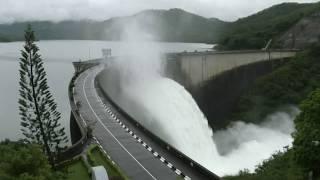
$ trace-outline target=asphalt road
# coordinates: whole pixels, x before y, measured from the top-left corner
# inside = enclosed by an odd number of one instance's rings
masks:
[[[82,117],[88,126],[92,128],[93,134],[98,140],[102,147],[116,164],[121,168],[130,179],[142,180],[155,179],[166,180],[175,179],[210,179],[199,172],[192,168],[191,164],[187,164],[156,143],[139,128],[120,114],[103,95],[100,89],[95,87],[95,78],[100,71],[105,67],[102,66],[95,66],[80,74],[75,83],[74,96],[75,101],[80,105],[79,111]]]

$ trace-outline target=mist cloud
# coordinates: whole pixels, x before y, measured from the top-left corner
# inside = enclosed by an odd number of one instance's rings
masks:
[[[56,1],[48,0],[0,0],[0,23],[10,23],[16,21],[45,20],[55,21],[68,20],[90,19],[97,20],[105,20],[111,17],[132,15],[133,14],[146,9],[158,9],[181,8],[190,12],[198,14],[205,17],[216,17],[225,20],[232,21],[238,18],[246,16],[268,7],[272,5],[284,2],[297,2],[301,3],[310,2],[315,2],[318,0],[237,0],[157,0],[54,0]]]
[[[294,118],[299,114],[300,110],[292,106],[282,111],[276,112],[267,116],[263,123],[259,125],[241,122],[241,121],[236,122],[226,130],[217,131],[213,134],[213,138],[220,156],[219,155],[219,160],[223,165],[216,167],[215,172],[225,175],[236,174],[239,170],[248,169],[252,172],[259,163],[266,159],[270,158],[271,154],[283,149],[283,147],[292,145],[293,138],[290,136],[294,131]]]

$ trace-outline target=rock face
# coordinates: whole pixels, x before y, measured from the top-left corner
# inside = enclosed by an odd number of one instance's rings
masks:
[[[320,38],[320,12],[318,12],[308,17],[301,19],[297,24],[292,27],[285,33],[279,38],[278,42],[282,48],[290,48],[303,49],[307,46],[313,43],[319,42]]]

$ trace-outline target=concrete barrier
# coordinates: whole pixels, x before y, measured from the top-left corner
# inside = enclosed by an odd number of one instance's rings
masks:
[[[68,91],[70,105],[71,109],[70,121],[70,126],[73,126],[70,128],[71,134],[71,136],[76,137],[80,137],[78,138],[72,138],[72,146],[71,146],[64,150],[58,155],[57,160],[59,162],[65,161],[78,155],[82,152],[87,142],[88,138],[88,130],[84,121],[80,115],[78,110],[77,109],[77,105],[74,98],[74,84],[76,80],[76,79],[82,72],[86,70],[87,69],[83,69],[80,71],[75,71],[74,75],[71,80],[69,84]],[[75,69],[77,68],[75,65]],[[76,64],[79,65],[81,64]]]

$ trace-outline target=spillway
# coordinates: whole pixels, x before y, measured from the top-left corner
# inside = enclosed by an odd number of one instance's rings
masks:
[[[100,84],[112,100],[137,121],[156,135],[200,164],[218,175],[235,174],[240,170],[245,168],[253,170],[255,166],[263,160],[270,157],[271,154],[277,150],[281,150],[283,146],[289,145],[293,142],[290,133],[294,131],[293,119],[298,113],[297,108],[292,108],[289,113],[285,112],[281,112],[271,115],[270,119],[281,127],[286,127],[288,130],[277,129],[278,126],[272,126],[267,122],[260,126],[241,122],[237,122],[227,130],[213,133],[209,125],[207,120],[188,91],[182,86],[173,80],[166,78],[162,75],[164,64],[154,53],[150,53],[150,56],[139,56],[140,51],[136,53],[107,62],[105,70],[100,75]],[[229,149],[227,154],[221,155],[219,154],[217,145],[224,141],[230,143],[235,142],[238,147],[224,146]]]
[[[130,63],[123,66],[120,59],[118,62],[111,64],[104,70],[100,76],[105,77],[102,83],[108,94],[112,99],[116,103],[136,120],[171,145],[194,159],[203,160],[198,162],[203,165],[205,160],[214,159],[217,155],[216,147],[212,138],[212,131],[208,124],[207,120],[192,97],[185,88],[173,80],[163,77],[155,71],[154,63],[146,63],[149,65],[140,66],[140,64]],[[198,152],[201,148],[201,153]]]

